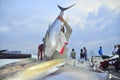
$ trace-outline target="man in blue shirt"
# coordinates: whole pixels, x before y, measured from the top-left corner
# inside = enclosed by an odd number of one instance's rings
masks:
[[[101,45],[100,48],[98,52],[100,56],[103,56],[103,53]]]

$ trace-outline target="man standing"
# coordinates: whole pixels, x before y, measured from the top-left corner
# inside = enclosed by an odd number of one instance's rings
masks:
[[[84,62],[84,58],[85,54],[83,53],[83,49],[80,49],[80,59],[82,63]]]
[[[73,59],[76,59],[76,51],[75,53],[74,49],[72,49],[71,56]]]
[[[43,54],[42,56],[43,52],[43,44],[40,44],[38,47],[38,60],[43,60]]]
[[[86,62],[87,60],[87,51],[86,47],[83,47],[83,51]]]
[[[103,53],[101,45],[100,48],[98,52],[100,56],[103,56]]]
[[[42,39],[43,43],[38,46],[38,60],[43,60],[43,55],[44,57],[43,53],[44,55],[44,38]]]
[[[112,53],[114,56],[117,52],[117,48],[118,49],[116,45],[114,45],[114,49],[113,49]]]
[[[116,46],[118,47],[117,53],[119,56],[120,59],[120,44]]]

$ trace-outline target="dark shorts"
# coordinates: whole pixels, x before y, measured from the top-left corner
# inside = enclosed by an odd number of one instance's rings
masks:
[[[84,58],[84,54],[81,54],[81,58]]]
[[[71,57],[74,59],[75,59],[75,57]]]

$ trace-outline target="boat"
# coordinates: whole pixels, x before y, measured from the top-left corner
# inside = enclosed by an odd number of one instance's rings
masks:
[[[10,51],[4,50],[0,50],[0,59],[14,59],[27,58],[31,58],[31,54],[25,54],[20,52],[22,51]]]

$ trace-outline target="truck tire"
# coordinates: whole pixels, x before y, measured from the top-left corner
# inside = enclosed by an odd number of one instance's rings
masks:
[[[120,70],[120,62],[117,61],[115,64],[115,68],[117,71]]]
[[[106,65],[102,66],[104,69],[107,69],[108,67],[107,63]]]

